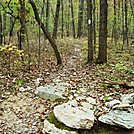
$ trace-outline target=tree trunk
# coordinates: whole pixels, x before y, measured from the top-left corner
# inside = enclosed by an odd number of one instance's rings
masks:
[[[98,57],[96,61],[97,63],[102,64],[107,62],[107,9],[108,7],[107,0],[100,0],[100,17],[99,32],[99,50]]]
[[[73,36],[75,39],[75,29],[74,16],[73,4],[72,0],[70,0],[71,9],[72,21],[72,26]]]
[[[38,14],[36,6],[34,2],[32,1],[34,0],[29,0],[29,2],[31,5],[33,9],[35,17],[36,20],[41,27],[42,30],[44,34],[49,41],[54,51],[57,61],[57,65],[61,65],[62,63],[61,57],[55,42],[53,38],[52,39],[48,32],[46,32],[46,29],[44,25],[41,21],[39,17],[39,14]]]
[[[6,40],[7,30],[6,31],[7,27],[6,23],[7,21],[7,14],[5,12],[3,15],[3,40],[4,44],[6,44]]]
[[[93,44],[96,45],[96,13],[95,15],[96,7],[96,0],[93,0],[93,33],[94,37],[93,35],[94,39],[93,38],[94,42]],[[95,52],[95,48],[94,46],[94,50]]]
[[[128,41],[128,7],[127,6],[128,2],[129,1],[125,0],[125,8],[124,6],[125,12],[125,40],[128,47],[129,42]]]
[[[122,51],[124,49],[125,39],[125,34],[124,30],[125,32],[124,27],[124,0],[122,0],[122,42],[123,40]]]
[[[0,45],[2,45],[3,41],[3,36],[2,23],[2,18],[1,9],[0,11]]]
[[[114,18],[113,23],[112,36],[112,41],[114,39],[115,46],[117,44],[117,40],[118,36],[116,28],[116,3],[117,5],[116,0],[114,0]]]
[[[68,38],[70,34],[69,30],[70,32],[70,8],[69,4],[67,4],[66,9],[66,35]]]
[[[62,23],[61,30],[62,34],[61,32],[61,38],[63,38],[64,34],[64,5],[63,0],[61,0],[61,7],[62,11],[61,9],[62,13]]]
[[[53,34],[53,38],[57,38],[57,34],[58,24],[59,15],[60,7],[60,0],[57,0],[56,12],[55,13],[54,25]]]
[[[83,18],[83,14],[84,4],[84,0],[79,0],[79,7],[78,20],[78,29],[77,38],[80,38],[82,34],[82,30]]]
[[[25,0],[19,0],[20,8],[20,21],[21,27],[19,33],[18,31],[19,36],[18,34],[19,39],[19,43],[18,48],[21,49],[22,49],[22,42],[26,41],[25,40],[26,32],[26,18],[25,5]]]
[[[89,65],[91,65],[93,61],[93,52],[92,39],[92,0],[87,0],[87,12],[88,26],[88,61],[87,61]]]
[[[50,10],[50,2],[51,1],[47,0],[46,9],[46,31],[49,32],[49,22]]]

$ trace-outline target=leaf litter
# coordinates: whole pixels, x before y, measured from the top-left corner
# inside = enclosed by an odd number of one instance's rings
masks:
[[[47,100],[44,100],[36,96],[34,93],[35,88],[42,85],[46,85],[52,83],[59,82],[59,81],[68,83],[71,85],[68,89],[67,95],[70,100],[79,96],[89,96],[94,98],[97,100],[97,104],[96,117],[106,112],[107,110],[104,106],[104,102],[114,99],[120,99],[121,94],[130,93],[134,92],[133,83],[134,79],[132,71],[134,69],[128,67],[132,65],[131,59],[129,63],[123,60],[130,58],[130,54],[125,54],[119,58],[116,53],[116,57],[114,56],[116,52],[110,48],[108,48],[108,55],[109,59],[108,64],[101,65],[97,65],[93,64],[92,66],[84,65],[85,55],[85,45],[81,44],[86,40],[81,38],[81,41],[77,39],[73,40],[69,38],[65,40],[57,40],[63,59],[64,66],[55,66],[54,57],[50,51],[49,56],[51,58],[45,58],[46,61],[42,62],[39,69],[34,66],[31,68],[30,72],[18,71],[13,73],[13,77],[3,72],[7,69],[6,68],[0,69],[0,89],[1,87],[0,96],[0,133],[19,133],[24,134],[29,133],[33,133],[40,134],[43,128],[43,122],[48,116],[52,111],[55,105],[61,102],[51,102]],[[62,42],[64,42],[64,46],[61,46]]]

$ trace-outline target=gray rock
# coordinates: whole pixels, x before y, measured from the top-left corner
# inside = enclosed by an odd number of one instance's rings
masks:
[[[73,101],[69,101],[66,103],[64,103],[55,107],[54,110],[54,114],[58,121],[62,122],[63,123],[67,126],[72,128],[81,129],[89,129],[93,126],[94,122],[94,114],[93,110],[89,109],[92,108],[91,104],[87,102],[82,103],[78,105],[77,101],[75,100],[71,100]]]
[[[19,88],[20,93],[21,92],[28,91],[32,90],[32,88],[28,86],[26,88],[22,87]]]
[[[78,134],[74,131],[71,131],[63,130],[56,128],[55,125],[46,120],[44,120],[44,127],[42,131],[43,133],[52,134]]]
[[[104,115],[100,116],[98,120],[104,123],[107,123],[108,124],[117,126],[129,129],[134,129],[134,111],[128,112],[129,111],[117,110],[110,110],[110,112]]]
[[[105,105],[109,108],[111,108],[116,105],[117,105],[122,103],[118,100],[115,99],[109,102],[106,102]]]
[[[127,104],[134,104],[134,93],[130,93],[132,94],[126,94],[121,96],[121,99],[122,103]]]
[[[43,86],[37,87],[36,91],[35,89],[35,94],[44,99],[47,99],[51,101],[54,101],[58,99],[64,99],[66,98],[61,95],[65,94],[67,87],[68,85],[69,87],[69,84],[61,82],[59,83],[57,83],[53,85],[54,84],[48,85],[47,84],[44,88]]]

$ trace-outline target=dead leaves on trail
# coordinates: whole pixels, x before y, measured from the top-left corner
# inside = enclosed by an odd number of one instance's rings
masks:
[[[113,46],[108,50],[108,57],[110,57],[108,63],[103,65],[96,65],[94,64],[91,66],[84,65],[84,61],[86,56],[85,53],[85,47],[87,44],[86,39],[71,39],[67,38],[67,39],[58,40],[57,42],[58,46],[62,55],[63,62],[63,66],[55,66],[55,59],[52,52],[50,50],[48,54],[49,48],[44,48],[48,50],[45,58],[43,52],[41,59],[42,59],[39,69],[35,66],[31,66],[30,72],[22,70],[18,70],[17,72],[10,70],[12,73],[9,74],[5,72],[9,69],[7,68],[0,68],[0,101],[1,105],[0,114],[1,115],[0,119],[2,127],[6,133],[6,129],[9,133],[11,128],[17,129],[18,134],[21,127],[22,127],[24,133],[24,129],[26,132],[30,130],[30,132],[35,133],[40,132],[43,126],[42,122],[47,116],[51,111],[56,104],[57,103],[51,103],[48,101],[40,99],[33,94],[34,89],[38,86],[45,85],[51,83],[60,82],[60,81],[68,83],[71,85],[68,89],[67,95],[70,94],[70,99],[77,95],[84,96],[89,96],[97,99],[97,108],[96,117],[107,111],[104,106],[104,102],[105,102],[114,98],[120,98],[121,93],[122,94],[134,92],[133,83],[134,79],[133,68],[131,68],[132,63],[128,60],[129,54],[124,54],[118,58],[114,49]],[[28,86],[32,89],[27,92]],[[20,90],[20,88],[26,91],[22,92]],[[18,123],[23,126],[17,126]],[[34,56],[31,58],[35,58]]]

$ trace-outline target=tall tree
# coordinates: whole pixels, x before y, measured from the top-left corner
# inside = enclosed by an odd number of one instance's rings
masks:
[[[128,47],[129,42],[128,44],[128,0],[125,0],[125,8],[124,6],[125,12],[125,40]]]
[[[117,30],[116,25],[117,22],[116,21],[117,15],[116,10],[117,0],[114,0],[114,17],[113,24],[112,35],[112,39],[114,39],[114,43],[117,44],[117,40],[118,36],[117,32],[116,28]]]
[[[39,15],[35,4],[33,0],[29,0],[29,2],[31,5],[34,12],[35,18],[38,23],[40,26],[44,34],[49,41],[54,51],[57,61],[57,65],[61,65],[62,63],[61,57],[55,42],[54,40],[46,30],[46,29],[43,23],[39,17]]]
[[[123,51],[123,47],[125,43],[125,35],[124,22],[124,0],[122,0],[122,39],[123,43],[122,48]]]
[[[74,15],[73,3],[72,0],[70,0],[71,11],[72,19],[72,26],[73,36],[75,39],[75,28]]]
[[[93,36],[94,40],[93,38],[94,42],[93,44],[96,44],[96,13],[95,15],[96,11],[96,0],[93,0]],[[95,51],[95,48],[94,49]]]
[[[7,34],[7,29],[6,31],[7,27],[7,24],[6,26],[7,22],[7,15],[4,11],[3,16],[3,41],[5,45],[6,43],[6,38],[5,38]]]
[[[92,0],[87,0],[87,12],[88,26],[88,64],[91,65],[93,61],[93,52],[92,39]]]
[[[57,38],[57,34],[58,24],[59,16],[60,6],[60,2],[61,4],[60,0],[57,0],[56,10],[55,14],[54,23],[53,36],[53,38]]]
[[[98,57],[96,61],[97,63],[102,64],[107,62],[107,13],[108,9],[107,11],[108,7],[107,0],[100,0],[100,16],[99,31],[99,50]]]
[[[25,4],[25,0],[19,0],[20,7],[19,12],[20,12],[20,16],[19,17],[21,26],[19,32],[18,33],[19,43],[18,48],[21,49],[22,49],[22,42],[26,41],[25,40],[26,32],[26,15]]]
[[[83,18],[83,14],[84,4],[84,0],[79,0],[79,7],[78,20],[78,29],[77,38],[80,38],[82,34],[82,30]]]
[[[2,20],[1,7],[0,9],[0,45],[2,45],[3,39],[3,35],[2,24]]]
[[[61,32],[61,38],[63,38],[64,34],[64,5],[63,0],[61,0],[61,5],[62,17],[62,23],[61,30],[62,34]]]
[[[49,32],[49,23],[50,11],[50,0],[47,0],[46,7],[46,31]]]

